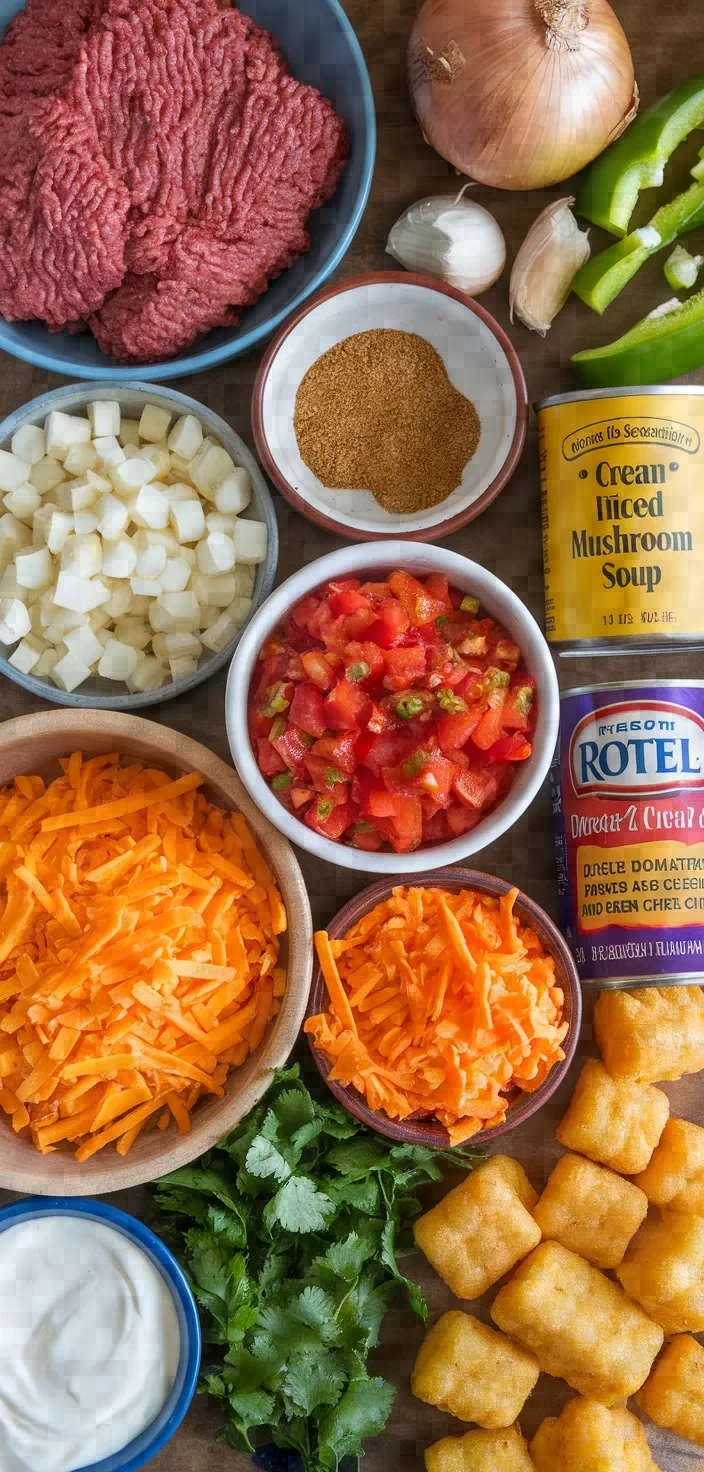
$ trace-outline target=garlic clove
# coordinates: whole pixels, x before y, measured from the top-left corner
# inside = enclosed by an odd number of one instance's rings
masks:
[[[566,197],[548,206],[536,219],[518,252],[512,268],[509,288],[511,321],[516,314],[526,326],[544,336],[555,317],[565,304],[575,275],[590,256],[590,246],[587,233],[580,230],[570,207],[574,202],[574,197]]]
[[[493,284],[503,271],[506,259],[506,245],[500,228],[491,214],[476,202],[464,198],[465,190],[471,186],[467,183],[457,196],[441,196],[424,199],[413,204],[402,214],[389,233],[386,249],[405,268],[441,279],[462,292],[475,296]]]

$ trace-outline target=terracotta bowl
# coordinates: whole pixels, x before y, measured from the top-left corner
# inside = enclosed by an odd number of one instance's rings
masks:
[[[528,419],[528,391],[516,351],[498,322],[476,300],[433,278],[404,271],[383,271],[348,278],[319,293],[289,318],[270,343],[258,370],[252,396],[252,424],[257,453],[267,474],[291,505],[316,524],[353,542],[403,537],[429,542],[445,537],[475,518],[495,499],[515,471],[525,443]],[[326,351],[353,334],[380,328],[413,332],[427,340],[440,355],[452,384],[475,404],[482,425],[478,449],[465,466],[460,483],[438,506],[401,516],[387,512],[368,490],[331,489],[322,484],[299,454],[293,423],[297,390],[307,370]]]
[[[540,1088],[535,1093],[525,1093],[516,1089],[509,1098],[507,1116],[504,1122],[474,1135],[467,1144],[482,1146],[504,1135],[536,1114],[552,1096],[567,1074],[573,1059],[579,1036],[582,1012],[582,995],[576,966],[565,942],[547,913],[520,890],[514,909],[520,920],[533,928],[545,948],[554,957],[556,980],[565,993],[564,1014],[570,1025],[563,1044],[565,1059],[555,1065]],[[352,1116],[374,1131],[396,1141],[438,1148],[449,1148],[449,1136],[444,1126],[434,1120],[416,1118],[398,1122],[372,1110],[357,1090],[330,1079],[331,1064],[306,1034],[316,1066],[331,1092]],[[504,896],[512,887],[506,881],[474,870],[456,867],[413,876],[412,887],[439,888],[455,893],[467,888],[492,896]],[[402,879],[396,877],[378,882],[356,896],[337,913],[327,929],[331,939],[339,939],[374,906],[387,899]],[[314,1016],[326,1009],[328,1002],[327,992],[320,965],[315,958],[307,1017]]]
[[[295,1042],[305,1014],[311,976],[312,932],[310,909],[303,877],[291,846],[258,811],[233,769],[202,745],[153,721],[114,712],[68,710],[26,716],[0,724],[0,786],[19,774],[39,774],[49,781],[59,774],[57,758],[79,749],[88,756],[117,750],[120,755],[159,766],[175,777],[186,771],[199,770],[206,779],[202,791],[210,801],[242,812],[278,880],[290,923],[280,954],[287,969],[287,983],[282,1005],[255,1054],[229,1075],[223,1099],[200,1100],[193,1111],[191,1132],[185,1136],[151,1130],[142,1133],[125,1159],[109,1146],[81,1165],[71,1153],[60,1150],[45,1156],[36,1151],[31,1142],[13,1134],[5,1114],[0,1114],[0,1186],[16,1192],[56,1196],[96,1195],[136,1186],[183,1166],[214,1145],[247,1114],[267,1090],[274,1069],[284,1064]]]

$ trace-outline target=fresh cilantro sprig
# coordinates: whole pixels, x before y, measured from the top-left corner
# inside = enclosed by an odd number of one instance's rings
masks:
[[[472,1169],[480,1156],[472,1150],[433,1151],[418,1146],[390,1146],[358,1124],[334,1102],[312,1096],[295,1066],[278,1072],[263,1102],[228,1136],[199,1161],[160,1180],[154,1189],[158,1229],[184,1263],[200,1308],[205,1347],[201,1389],[219,1398],[224,1416],[219,1439],[235,1449],[253,1451],[252,1433],[264,1432],[280,1446],[298,1451],[308,1472],[335,1472],[344,1456],[358,1456],[365,1440],[384,1429],[396,1392],[384,1379],[367,1374],[368,1354],[377,1344],[381,1325],[394,1291],[400,1287],[416,1314],[425,1322],[428,1310],[421,1289],[403,1273],[398,1260],[414,1249],[410,1224],[421,1209],[415,1188],[442,1178],[441,1160]]]

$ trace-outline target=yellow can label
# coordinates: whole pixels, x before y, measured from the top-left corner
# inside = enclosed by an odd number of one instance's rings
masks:
[[[704,630],[704,396],[685,391],[650,395],[638,393],[549,404],[538,410],[547,637],[551,642],[698,635]]]

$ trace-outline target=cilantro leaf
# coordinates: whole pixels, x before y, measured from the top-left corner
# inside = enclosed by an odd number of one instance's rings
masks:
[[[279,1182],[287,1180],[291,1173],[290,1167],[274,1144],[262,1134],[255,1137],[246,1155],[245,1166],[250,1175],[260,1178],[272,1177]]]
[[[309,1356],[301,1356],[288,1367],[282,1385],[283,1394],[299,1411],[308,1416],[320,1406],[334,1406],[339,1399],[346,1382],[346,1377],[342,1368],[329,1358],[323,1361]]]
[[[302,1176],[293,1176],[283,1185],[264,1210],[264,1222],[270,1230],[278,1225],[289,1231],[301,1233],[324,1231],[328,1218],[336,1212],[334,1204],[327,1195],[318,1190],[310,1178]]]
[[[387,1423],[396,1395],[395,1389],[380,1377],[355,1380],[351,1383],[335,1407],[322,1417],[319,1424],[319,1463],[324,1472],[335,1472],[341,1459],[346,1455],[356,1453],[364,1440],[379,1433]]]

